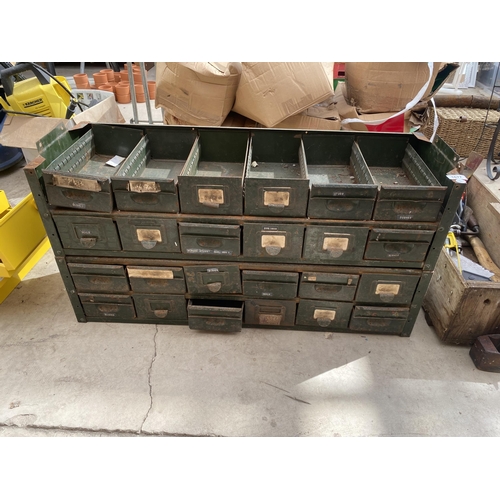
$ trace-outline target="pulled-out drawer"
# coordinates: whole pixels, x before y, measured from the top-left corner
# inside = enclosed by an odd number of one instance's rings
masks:
[[[362,274],[355,300],[358,303],[382,304],[382,303],[402,305],[406,305],[411,303],[417,286],[421,276],[408,276],[388,274]]]
[[[179,229],[182,253],[192,255],[228,256],[235,257],[240,255],[241,251],[240,236],[242,228],[238,225],[228,225],[201,223],[189,223],[179,222]]]
[[[178,234],[177,221],[171,219],[149,218],[119,218],[117,222],[123,249],[131,251],[141,251],[179,253],[181,252]]]
[[[130,290],[124,267],[120,265],[106,265],[94,264],[68,263],[68,267],[71,273],[73,281],[78,292],[91,292],[114,293],[126,293]]]
[[[356,331],[364,331],[374,333],[384,333],[401,334],[406,323],[409,313],[409,308],[383,307],[359,306],[355,306],[352,315],[349,325],[349,329]]]
[[[348,327],[350,316],[352,309],[352,303],[327,301],[311,300],[304,299],[299,302],[297,312],[296,325],[317,326],[332,329],[336,328],[345,329]]]
[[[216,130],[200,130],[185,166],[178,179],[180,201],[182,213],[201,214],[242,215],[243,211],[243,183],[248,143],[248,132],[223,128]]]
[[[299,297],[304,298],[313,299],[341,301],[353,301],[359,280],[359,275],[329,273],[303,272],[299,288]]]
[[[239,301],[227,301],[192,299],[188,301],[187,311],[188,313],[188,322],[190,329],[199,330],[203,330],[224,333],[232,333],[241,331],[244,303]]]
[[[371,229],[364,257],[365,260],[387,260],[405,262],[424,262],[431,242],[434,236],[434,231],[424,230],[419,231],[415,230],[381,229]]]
[[[278,300],[266,300],[253,299],[245,301],[245,324],[253,324],[275,326],[293,326],[295,322],[296,303],[294,301]]]
[[[295,298],[297,294],[297,290],[299,274],[291,272],[259,271],[243,270],[242,275],[243,295],[250,297],[257,297],[279,299],[290,299]]]
[[[245,204],[244,213],[248,215],[288,217],[305,217],[307,208],[309,181],[307,177],[307,169],[302,141],[295,131],[287,131],[273,133],[273,138],[263,131],[253,130],[248,155],[248,164],[245,181]]]
[[[123,319],[131,319],[136,317],[134,305],[131,297],[127,295],[95,294],[84,293],[80,293],[79,296],[86,316],[91,317],[95,317]]]
[[[348,261],[352,262],[362,260],[369,229],[361,227],[331,226],[310,226],[306,228],[303,255],[304,260],[315,262],[335,262]]]
[[[102,217],[54,215],[53,219],[57,227],[60,238],[62,243],[65,248],[83,250],[87,249],[98,250],[121,250],[121,245],[117,229],[114,222],[110,218]]]
[[[158,294],[182,294],[186,292],[186,288],[183,269],[179,267],[162,267],[140,266],[127,266],[127,272],[132,290],[137,293]]]
[[[184,269],[187,287],[190,294],[240,294],[242,290],[241,285],[240,271],[238,265],[220,265],[212,266],[185,266]]]
[[[135,294],[133,296],[138,319],[160,319],[176,321],[187,319],[186,300],[184,295],[157,295]]]
[[[112,178],[113,191],[118,210],[131,211],[177,213],[179,209],[177,182],[178,177],[186,162],[196,137],[196,131],[190,130],[156,128],[152,127]]]
[[[264,261],[283,260],[300,260],[301,257],[304,231],[304,227],[298,224],[275,224],[245,223],[243,229],[243,253],[245,257],[260,258]]]

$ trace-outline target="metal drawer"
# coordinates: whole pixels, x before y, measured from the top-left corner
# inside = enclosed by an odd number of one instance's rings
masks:
[[[137,313],[138,319],[153,319],[158,320],[162,319],[168,321],[178,321],[187,320],[186,300],[184,295],[170,295],[134,294],[133,299]]]
[[[127,272],[132,290],[137,293],[156,294],[182,294],[186,292],[186,288],[183,269],[179,267],[167,267],[137,266],[127,266]]]
[[[121,250],[121,246],[116,227],[114,222],[110,218],[95,216],[76,216],[54,215],[53,219],[56,225],[62,244],[65,248],[82,250],[86,249],[99,250]]]
[[[346,329],[348,326],[351,312],[353,307],[352,303],[327,301],[311,300],[304,299],[299,302],[297,312],[296,324],[306,326],[318,326],[323,328],[336,329]]]
[[[361,261],[363,257],[364,252],[369,229],[360,227],[332,226],[310,226],[306,228],[303,254],[303,258],[308,261],[317,262]]]
[[[241,227],[238,225],[230,225],[195,223],[189,223],[179,222],[179,229],[182,253],[193,255],[228,256],[234,257],[239,256],[241,252],[241,245],[240,241]]]
[[[248,155],[248,163],[245,181],[245,204],[244,213],[248,215],[290,217],[305,217],[307,208],[309,181],[307,177],[307,169],[302,141],[295,132],[275,132],[272,137],[262,131],[254,130],[252,134]]]
[[[381,229],[371,229],[364,256],[364,260],[387,260],[405,262],[422,262],[426,259],[427,252],[434,236],[434,231],[423,230],[419,231],[415,230]]]
[[[224,129],[220,130],[201,130],[190,154],[185,167],[179,176],[179,194],[182,213],[234,215],[241,215],[243,211],[243,182],[246,162],[249,134],[244,131]]]
[[[253,324],[275,326],[293,326],[295,322],[296,303],[294,301],[280,300],[267,300],[251,299],[245,301],[245,324]]]
[[[279,299],[291,299],[296,297],[297,293],[298,280],[299,274],[291,272],[257,271],[244,271],[242,273],[242,277],[243,295],[250,297],[257,297]]]
[[[188,292],[191,294],[240,294],[242,290],[241,285],[240,271],[238,265],[219,265],[215,266],[185,266],[184,270]]]
[[[306,157],[310,188],[308,210],[308,217],[317,218],[353,220],[367,220],[371,219],[378,190],[370,173],[353,135],[319,135],[304,135],[303,140]]]
[[[260,258],[265,261],[282,260],[300,260],[302,251],[304,230],[304,226],[297,224],[273,224],[251,223],[245,223],[243,227],[243,253],[245,257]]]
[[[70,271],[76,290],[79,292],[127,293],[130,290],[124,267],[120,265],[108,265],[90,264],[68,263],[68,267]]]
[[[119,169],[112,177],[113,192],[118,210],[130,211],[179,213],[179,206],[177,184],[178,177],[185,164],[196,138],[196,132],[192,130],[167,129],[160,127],[148,129],[147,134]]]
[[[382,333],[399,334],[402,332],[409,314],[409,308],[383,307],[355,306],[352,315],[349,325],[349,329],[356,331],[364,331],[374,333]]]
[[[139,130],[103,125],[96,125],[54,160],[49,165],[43,172],[48,200],[51,205],[56,206],[73,208],[84,210],[110,213],[113,209],[113,198],[110,177],[115,171],[115,167],[105,164],[116,155],[126,158],[143,137],[143,132]]]
[[[355,300],[358,303],[385,304],[389,304],[406,305],[412,302],[413,296],[421,276],[408,276],[388,274],[367,274],[362,274]]]
[[[119,319],[132,319],[136,317],[134,306],[131,297],[127,295],[95,294],[84,293],[80,293],[79,297],[86,315],[90,317],[114,318]]]
[[[237,301],[218,301],[210,300],[192,299],[188,301],[187,311],[188,313],[188,322],[190,329],[210,331],[224,333],[232,333],[241,331],[244,303]]]
[[[145,252],[145,250],[153,253],[158,252],[181,253],[178,234],[177,221],[172,219],[150,218],[117,218],[117,223],[122,245],[124,250]]]
[[[299,288],[299,297],[303,298],[342,301],[353,301],[360,276],[356,275],[329,273],[303,272]]]

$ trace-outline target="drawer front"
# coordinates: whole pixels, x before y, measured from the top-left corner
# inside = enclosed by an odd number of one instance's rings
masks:
[[[131,251],[146,251],[154,253],[159,252],[180,253],[180,248],[177,225],[177,221],[173,220],[150,218],[135,218],[131,219],[118,219],[117,222],[123,249]]]
[[[260,258],[264,261],[283,260],[299,260],[301,256],[303,241],[304,227],[300,225],[282,224],[275,225],[267,224],[245,223],[243,230],[243,252],[245,257]]]
[[[121,244],[115,224],[110,218],[102,217],[68,216],[54,215],[53,219],[57,227],[62,244],[65,248],[82,250],[86,249],[99,250],[121,250]]]
[[[126,293],[130,290],[128,281],[123,266],[115,265],[99,265],[72,263],[68,263],[68,267],[71,273],[76,290],[80,292]]]
[[[386,229],[373,229],[370,233],[364,257],[367,260],[394,260],[402,262],[424,262],[431,242],[434,235],[434,231],[393,230]]]
[[[408,200],[402,199],[400,200],[378,200],[376,204],[373,219],[378,220],[412,221],[419,222],[433,222],[437,220],[442,206],[442,201]]]
[[[220,266],[188,266],[184,267],[187,289],[190,294],[240,294],[242,291],[240,273],[239,267],[234,265],[224,265]]]
[[[362,260],[368,235],[369,229],[365,228],[322,226],[310,226],[306,228],[303,256],[305,260],[313,262],[325,262],[358,261]]]
[[[266,178],[249,178],[247,177],[245,181],[245,215],[289,217],[306,217],[309,186],[309,181],[305,179],[297,180],[290,179],[266,180]]]
[[[139,193],[128,191],[115,190],[114,193],[117,209],[125,211],[151,212],[164,213],[179,213],[179,205],[177,192],[173,193],[161,192],[154,193],[148,192]]]
[[[127,272],[132,290],[137,293],[156,294],[181,294],[186,292],[184,273],[182,268],[174,267],[160,267],[138,266],[127,266]]]
[[[198,176],[180,176],[178,180],[179,184],[179,191],[182,213],[199,214],[241,215],[243,211],[243,181],[241,177],[229,178],[205,178]]]
[[[47,197],[51,205],[55,206],[72,208],[81,210],[102,212],[111,213],[113,209],[113,197],[111,192],[106,192],[102,191],[98,192],[55,186],[51,184],[46,184]]]
[[[311,197],[308,206],[308,217],[312,218],[346,220],[371,220],[375,203],[375,199],[359,198],[343,198]]]
[[[152,295],[134,294],[133,297],[138,319],[162,319],[168,321],[187,320],[186,300],[184,295]]]
[[[402,332],[409,314],[409,309],[404,308],[386,307],[387,308],[379,307],[355,306],[352,315],[349,325],[349,329],[356,331],[364,331],[374,333],[382,333],[399,334]]]
[[[241,331],[244,303],[236,301],[223,301],[201,300],[194,299],[188,301],[188,322],[190,329],[201,330],[223,333],[232,333]]]
[[[245,323],[272,326],[293,326],[295,322],[296,303],[291,301],[267,300],[252,299],[245,301]]]
[[[379,274],[362,274],[355,300],[359,303],[390,304],[406,305],[411,303],[420,278],[419,276],[410,276]]]
[[[352,303],[342,302],[325,301],[315,300],[306,300],[299,301],[297,312],[296,325],[317,326],[324,328],[339,328],[346,329],[349,323],[352,307]]]
[[[125,296],[105,294],[99,294],[81,293],[79,296],[86,316],[93,317],[125,319],[132,319],[136,317],[134,305],[130,296]]]
[[[358,275],[306,272],[302,274],[299,289],[299,297],[304,298],[313,299],[341,301],[353,301],[354,299],[359,279]]]
[[[257,297],[279,299],[290,299],[295,298],[297,294],[298,278],[298,273],[255,271],[242,271],[242,278],[243,294],[249,297]]]
[[[182,253],[190,255],[210,255],[216,257],[228,256],[233,257],[239,256],[241,252],[241,245],[240,241],[241,227],[236,225],[201,224],[193,223],[179,223],[180,238]]]

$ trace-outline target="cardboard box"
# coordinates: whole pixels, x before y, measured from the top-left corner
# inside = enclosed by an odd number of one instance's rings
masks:
[[[156,89],[155,106],[164,108],[165,112],[183,124],[206,126],[221,126],[234,105],[236,91],[241,75],[241,63],[219,63],[157,62],[156,67]]]
[[[249,118],[267,127],[273,127],[287,118],[297,114],[333,95],[332,73],[327,74],[324,64],[320,62],[304,63],[274,63],[266,62],[250,63],[242,63],[242,71],[240,83],[237,90],[233,111]]]
[[[72,91],[84,104],[93,106],[75,114],[73,118],[69,120],[60,118],[18,116],[6,115],[3,128],[0,134],[0,144],[9,147],[16,147],[22,149],[27,164],[38,156],[37,142],[61,123],[69,130],[77,124],[83,122],[98,123],[125,123],[125,120],[118,107],[113,93],[99,90],[77,90]]]
[[[274,128],[309,130],[341,130],[341,121],[339,120],[321,118],[310,116],[303,114],[299,114],[287,118],[273,127]]]
[[[366,62],[347,62],[346,67],[346,100],[356,107],[361,114],[370,113],[376,113],[397,112],[404,109],[419,93],[429,80],[429,67],[427,62]],[[433,86],[437,75],[441,67],[441,63],[431,63],[433,66],[430,81],[418,101],[429,99],[433,92]]]
[[[345,83],[341,82],[337,87],[334,98],[336,108],[340,116],[342,128],[343,130],[364,131],[393,132],[409,133],[413,128],[419,128],[422,122],[417,115],[410,110],[396,116],[394,112],[390,113],[380,113],[360,114],[355,106],[353,106],[348,103],[344,94],[345,87]]]

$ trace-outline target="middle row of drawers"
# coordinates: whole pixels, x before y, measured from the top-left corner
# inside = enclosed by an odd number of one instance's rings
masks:
[[[189,294],[193,296],[205,296],[240,295],[251,298],[284,299],[304,298],[354,302],[362,304],[389,304],[406,305],[411,303],[420,279],[420,274],[375,273],[347,274],[339,273],[242,270],[236,265],[209,266],[191,265],[182,267],[118,265],[75,263],[67,263],[77,292],[127,294],[131,293],[152,294]]]
[[[266,261],[346,262],[377,261],[424,262],[435,232],[431,230],[357,227],[293,224],[245,223],[241,225],[180,222],[174,219],[150,218],[119,218],[115,220],[106,217],[53,215],[63,247],[69,249],[118,250],[155,253],[184,254],[193,257],[207,257],[225,260],[241,256]]]

